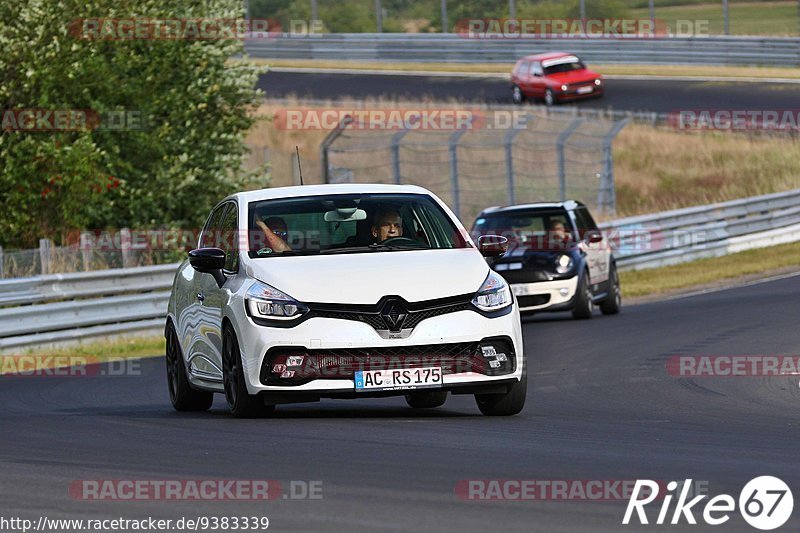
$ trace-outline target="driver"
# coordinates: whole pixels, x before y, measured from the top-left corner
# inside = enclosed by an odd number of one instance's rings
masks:
[[[389,239],[403,236],[402,218],[398,210],[393,208],[385,208],[378,211],[375,216],[372,228],[372,236],[380,243]]]
[[[285,241],[288,234],[286,222],[280,217],[273,216],[265,219],[257,218],[255,223],[262,231],[266,239],[267,246],[274,252],[278,253],[293,250]]]

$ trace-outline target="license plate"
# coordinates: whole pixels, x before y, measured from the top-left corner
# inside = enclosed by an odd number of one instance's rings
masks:
[[[580,87],[577,89],[577,93],[580,94],[585,94],[590,93],[593,91],[593,87],[589,86],[584,86],[586,87]]]
[[[443,381],[441,367],[429,367],[425,368],[355,371],[355,391],[363,391],[399,390],[442,387]]]
[[[514,295],[519,296],[524,296],[529,294],[530,292],[529,287],[526,285],[512,285],[511,288]]]

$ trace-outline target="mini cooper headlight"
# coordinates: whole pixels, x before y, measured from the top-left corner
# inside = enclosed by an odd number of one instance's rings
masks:
[[[572,258],[566,254],[562,254],[557,257],[556,262],[556,267],[555,269],[557,273],[562,274],[569,272],[572,267],[573,263]]]
[[[486,279],[472,300],[473,305],[484,311],[496,311],[504,308],[512,304],[512,299],[509,287],[505,280],[498,274],[494,271],[490,271]]]
[[[255,282],[247,291],[246,305],[252,317],[279,320],[290,320],[296,318],[309,311],[307,307],[281,291],[267,284],[259,282]]]

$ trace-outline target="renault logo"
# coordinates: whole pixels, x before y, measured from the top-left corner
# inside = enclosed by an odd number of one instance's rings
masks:
[[[386,301],[381,311],[380,315],[388,330],[395,332],[400,331],[407,315],[407,310],[404,304],[397,300],[391,299]]]

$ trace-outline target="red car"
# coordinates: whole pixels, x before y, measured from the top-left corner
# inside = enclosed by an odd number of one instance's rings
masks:
[[[540,54],[526,56],[517,62],[512,72],[512,98],[515,103],[521,103],[527,100],[543,100],[547,106],[555,103],[602,96],[604,85],[601,75],[588,69],[581,59],[572,54],[561,52],[549,52]]]

